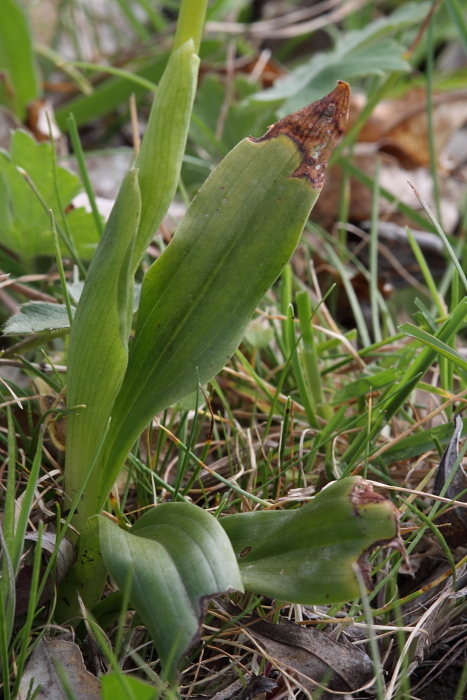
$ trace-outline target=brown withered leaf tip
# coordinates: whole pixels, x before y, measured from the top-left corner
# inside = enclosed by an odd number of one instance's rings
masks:
[[[324,183],[325,172],[332,152],[344,130],[348,118],[350,99],[350,89],[348,84],[339,80],[337,87],[330,93],[321,99],[285,117],[270,127],[266,134],[259,138],[250,137],[251,141],[260,142],[274,138],[281,134],[288,137],[294,141],[302,154],[304,160],[291,176],[308,179],[313,189],[321,190]]]

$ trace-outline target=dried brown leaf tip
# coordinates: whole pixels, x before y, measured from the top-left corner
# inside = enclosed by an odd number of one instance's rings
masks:
[[[331,154],[344,130],[348,119],[350,99],[350,89],[348,84],[339,80],[337,87],[330,93],[316,102],[303,108],[272,125],[264,136],[257,139],[250,137],[253,141],[258,142],[284,135],[293,140],[302,154],[304,160],[291,176],[308,179],[313,189],[322,190],[326,168]]]

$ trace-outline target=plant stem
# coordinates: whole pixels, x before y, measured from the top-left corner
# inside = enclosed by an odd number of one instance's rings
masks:
[[[207,5],[207,0],[182,0],[174,42],[173,51],[175,51],[187,41],[191,38],[195,45],[195,50],[198,54],[201,41]]]

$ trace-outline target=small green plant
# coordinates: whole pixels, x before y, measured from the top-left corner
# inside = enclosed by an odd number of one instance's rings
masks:
[[[197,638],[208,597],[222,593],[247,590],[296,603],[337,603],[359,596],[358,566],[368,584],[367,555],[376,544],[398,542],[398,514],[393,504],[378,495],[359,477],[344,478],[323,491],[309,504],[299,510],[243,513],[218,519],[188,501],[178,488],[174,489],[174,502],[153,507],[128,530],[99,515],[135,442],[156,413],[193,394],[219,372],[237,348],[257,304],[284,269],[296,247],[311,210],[320,193],[327,164],[348,117],[349,87],[341,82],[329,95],[279,121],[261,138],[245,138],[222,161],[197,194],[169,246],[144,275],[134,335],[132,339],[134,279],[148,245],[161,222],[177,189],[197,83],[199,46],[206,4],[183,0],[172,54],[157,89],[143,145],[135,164],[126,177],[94,255],[72,320],[67,362],[67,442],[65,472],[66,509],[72,511],[79,558],[58,590],[57,622],[81,615],[77,592],[89,609],[99,601],[109,572],[144,621],[157,647],[166,679],[174,684],[183,656]],[[292,310],[285,304],[288,351],[310,424],[316,426],[316,415],[326,415],[322,393],[312,384],[318,373],[309,329],[312,316],[309,299],[302,297],[298,304],[302,335],[308,344],[307,380],[294,353],[297,344]],[[263,507],[269,503],[229,483],[231,487]],[[378,378],[383,387],[402,374]],[[349,449],[348,464],[360,445],[356,440]],[[320,437],[324,444],[330,437],[325,427]],[[307,398],[306,381],[310,384],[314,398]],[[375,431],[382,424],[375,409]],[[69,322],[74,310],[68,307]]]
[[[327,162],[348,118],[349,87],[342,82],[326,97],[275,124],[261,139],[245,138],[216,168],[194,199],[168,248],[144,275],[134,338],[129,342],[132,321],[134,276],[147,246],[166,211],[177,187],[195,90],[199,60],[196,54],[204,16],[195,3],[183,2],[174,48],[156,95],[143,145],[134,168],[128,173],[91,264],[71,328],[68,354],[67,389],[68,415],[65,490],[69,503],[78,504],[72,523],[80,533],[78,560],[59,590],[59,617],[64,620],[78,613],[76,591],[90,608],[99,600],[108,570],[148,625],[154,639],[168,679],[173,682],[182,657],[197,637],[207,597],[224,592],[249,590],[274,595],[295,602],[338,602],[358,595],[358,583],[352,568],[376,542],[393,541],[397,536],[397,516],[392,504],[370,492],[359,478],[341,481],[305,508],[291,513],[254,513],[219,520],[189,502],[159,505],[143,516],[128,533],[99,514],[132,446],[155,414],[198,390],[198,386],[212,379],[238,347],[254,309],[291,257],[309,214],[321,190]],[[321,563],[318,553],[324,545],[326,554]]]
[[[253,21],[235,48],[235,61],[225,61],[225,32],[212,30],[232,3],[211,2],[209,34],[201,50],[207,68],[195,89],[203,14],[194,0],[184,3],[173,52],[166,13],[161,11],[154,41],[138,43],[124,65],[96,51],[104,65],[67,62],[50,48],[33,42],[47,81],[51,66],[62,69],[80,93],[61,103],[57,117],[62,129],[70,128],[83,182],[89,180],[70,111],[81,126],[150,91],[157,93],[141,154],[126,177],[105,233],[101,217],[67,206],[82,185],[49,143],[37,144],[21,129],[12,135],[10,153],[0,153],[0,256],[2,309],[22,306],[6,323],[5,334],[22,337],[0,357],[3,455],[0,593],[0,693],[7,699],[38,692],[35,665],[61,623],[75,625],[78,644],[94,637],[110,672],[99,679],[102,699],[209,696],[240,675],[244,694],[271,690],[270,662],[286,680],[316,697],[326,690],[353,693],[373,678],[377,700],[418,695],[417,660],[431,639],[457,653],[451,626],[466,610],[464,565],[450,549],[465,542],[463,447],[459,442],[467,427],[458,414],[466,398],[467,364],[459,346],[465,334],[467,306],[462,242],[467,218],[464,210],[459,239],[445,236],[439,217],[445,194],[434,197],[435,218],[417,192],[400,202],[386,189],[385,140],[374,147],[382,168],[362,164],[355,141],[382,98],[408,97],[426,81],[431,173],[437,190],[436,114],[442,92],[463,85],[464,72],[435,72],[455,28],[465,47],[465,22],[456,0],[443,3],[366,4],[355,11],[346,3],[328,15],[330,46],[317,54],[309,33],[280,43],[274,54],[290,71],[270,88],[256,76],[266,54],[246,65],[257,44],[249,39],[272,24]],[[382,293],[381,204],[384,198],[421,229],[436,232],[444,243],[447,267],[440,284],[415,235],[406,233],[416,259],[421,298],[407,305],[397,290],[389,300]],[[0,9],[0,64],[0,101],[20,119],[39,92],[30,26],[18,0],[8,0]],[[368,100],[330,158],[343,175],[338,206],[321,200],[308,220],[332,144],[333,107],[346,100],[347,88],[335,80],[349,80]],[[200,187],[210,172],[168,248],[165,230],[142,255],[178,186],[186,203]],[[425,580],[414,556],[415,579],[403,576],[400,531],[409,557],[435,537],[442,574]],[[344,222],[358,223],[365,199],[371,200],[368,255],[347,236]],[[360,625],[370,643],[343,646],[331,639],[338,632],[351,638]],[[67,14],[79,6],[65,2],[53,46],[62,46]],[[72,680],[57,666],[56,673],[72,698]],[[65,461],[63,422],[69,420],[65,475],[58,474]],[[371,489],[373,483],[388,489],[395,506]],[[320,217],[338,214],[339,232]],[[293,264],[286,263],[307,220]],[[137,20],[139,38],[149,37],[148,25]],[[113,117],[99,137],[115,134]],[[25,47],[23,57],[13,37],[13,26]],[[249,23],[248,2],[236,19]],[[311,621],[303,604],[318,605]],[[304,42],[300,66],[295,61],[299,41]],[[156,246],[161,258],[146,270]],[[430,480],[445,446],[432,491]],[[72,285],[62,274],[74,264]],[[355,178],[369,190],[368,199],[355,185]],[[131,13],[133,0],[118,3]],[[466,689],[463,673],[456,698]]]

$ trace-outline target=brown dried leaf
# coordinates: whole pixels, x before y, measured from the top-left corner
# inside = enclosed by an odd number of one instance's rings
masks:
[[[357,647],[349,646],[336,642],[323,632],[310,627],[305,627],[281,618],[278,625],[261,620],[247,628],[249,632],[280,665],[284,665],[296,678],[300,685],[311,691],[316,689],[316,683],[323,681],[330,690],[341,692],[352,692],[368,683],[373,678],[373,666],[370,658]]]
[[[76,700],[100,700],[100,682],[96,677],[86,670],[80,649],[75,643],[58,639],[52,640],[46,640],[42,639],[38,644],[25,668],[21,680],[18,696],[18,700],[27,700],[31,682],[33,691],[39,684],[41,688],[36,696],[36,700],[67,700],[67,695],[64,691],[57,672],[57,664],[63,667]]]
[[[381,150],[396,155],[401,165],[407,169],[430,166],[426,91],[421,88],[414,88],[397,100],[384,100],[379,103],[360,133],[359,142],[379,142]],[[433,124],[435,152],[440,166],[440,155],[451,137],[467,120],[467,102],[465,89],[460,91],[435,93],[433,97]]]
[[[330,93],[320,100],[297,111],[283,118],[269,128],[265,135],[259,138],[249,137],[252,142],[259,142],[266,141],[283,134],[292,140],[296,145],[302,156],[302,163],[290,177],[307,178],[313,189],[321,190],[323,187],[327,165],[338,140],[344,131],[348,119],[350,99],[350,89],[347,83],[338,80],[338,86]]]

